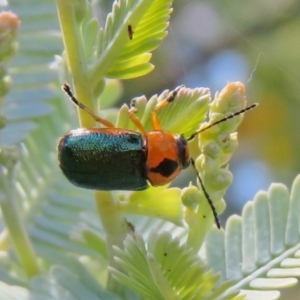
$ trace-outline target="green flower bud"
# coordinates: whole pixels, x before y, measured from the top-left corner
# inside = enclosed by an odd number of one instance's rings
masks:
[[[15,41],[17,35],[19,31],[20,23],[18,16],[10,12],[4,12],[0,13],[0,61],[7,60],[13,57],[15,53],[18,48],[18,44]]]
[[[239,110],[243,108],[246,100],[245,95],[245,89],[244,85],[240,82],[232,82],[227,85],[219,94],[217,94],[211,108],[211,111],[216,111],[220,113],[227,114],[229,113],[227,112],[233,110],[235,111]]]
[[[218,160],[214,159],[209,156],[204,156],[206,155],[202,154],[196,159],[195,163],[198,170],[202,170],[206,173],[208,173],[214,171],[219,167],[219,163]]]
[[[181,197],[183,205],[190,208],[196,208],[199,203],[201,195],[201,194],[198,188],[190,183],[189,187],[183,189],[182,192]]]
[[[225,169],[219,169],[218,172],[216,172],[212,178],[211,183],[210,181],[211,186],[215,188],[215,190],[221,190],[226,188],[231,184],[233,177],[231,172]]]
[[[226,143],[222,148],[222,149],[225,154],[233,154],[236,150],[238,148],[237,133],[234,133],[230,134]]]
[[[210,141],[203,146],[202,150],[204,155],[206,155],[212,158],[213,159],[217,159],[221,154],[221,149],[218,144],[214,141]]]
[[[75,11],[76,20],[79,22],[80,22],[85,18],[88,13],[91,15],[91,8],[87,1],[83,0],[73,0],[72,3],[73,6]]]
[[[0,165],[2,165],[8,168],[11,168],[18,162],[19,158],[19,147],[15,145],[11,145],[9,146],[5,146],[1,148],[0,149]]]

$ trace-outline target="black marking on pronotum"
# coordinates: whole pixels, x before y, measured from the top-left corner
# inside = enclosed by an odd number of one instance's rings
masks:
[[[173,173],[176,169],[178,167],[178,163],[176,161],[168,159],[169,158],[164,158],[160,163],[159,165],[154,168],[150,168],[150,171],[154,173],[158,173],[165,177],[168,177],[173,174]]]

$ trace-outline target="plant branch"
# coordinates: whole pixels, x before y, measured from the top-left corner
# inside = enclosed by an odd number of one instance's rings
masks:
[[[38,274],[39,274],[39,269],[38,264],[36,259],[37,257],[32,246],[28,233],[25,229],[26,227],[23,223],[15,197],[15,187],[14,170],[14,166],[7,166],[7,168],[1,167],[0,170],[0,182],[2,187],[1,189],[5,193],[0,194],[0,203],[2,214],[10,236],[13,241],[15,251],[16,251],[25,272],[30,278]]]
[[[68,67],[72,75],[75,93],[76,96],[84,105],[93,110],[93,95],[90,84],[87,78],[86,71],[86,66],[84,52],[84,48],[80,34],[78,21],[76,19],[75,4],[70,0],[56,0],[58,13],[62,34],[65,49],[65,53]],[[84,111],[80,109],[78,111],[81,127],[95,127],[95,121]]]

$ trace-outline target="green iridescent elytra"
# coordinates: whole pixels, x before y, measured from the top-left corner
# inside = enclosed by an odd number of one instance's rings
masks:
[[[58,157],[62,171],[69,181],[75,185],[89,189],[106,190],[142,190],[148,188],[145,166],[146,164],[146,154],[143,143],[143,138],[139,133],[128,130],[112,128],[94,129],[82,129],[73,130],[65,136],[61,138],[58,144]]]

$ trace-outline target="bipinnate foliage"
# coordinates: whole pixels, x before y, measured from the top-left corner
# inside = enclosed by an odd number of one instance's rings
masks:
[[[279,299],[279,288],[297,285],[299,245],[300,177],[295,178],[291,193],[281,184],[272,185],[268,192],[259,192],[253,202],[246,203],[241,217],[231,216],[224,229],[218,230],[213,224],[214,220],[207,200],[198,186],[191,185],[183,190],[166,186],[148,189],[142,192],[96,192],[96,202],[92,192],[74,187],[63,177],[58,167],[55,147],[59,138],[75,125],[73,110],[60,91],[57,81],[57,71],[61,80],[73,83],[76,96],[90,108],[100,106],[102,115],[106,116],[118,127],[137,130],[128,119],[128,105],[123,105],[120,110],[112,114],[103,108],[111,107],[120,93],[118,79],[129,79],[145,75],[154,68],[150,61],[152,53],[166,36],[172,0],[120,0],[115,2],[103,28],[93,16],[92,6],[85,0],[56,0],[65,51],[59,35],[56,7],[51,1],[10,1],[9,9],[17,14],[22,23],[19,36],[20,50],[11,64],[13,86],[3,94],[1,105],[6,118],[1,131],[1,158],[0,199],[1,210],[0,261],[0,299],[5,299],[187,299]],[[157,112],[163,128],[175,134],[182,134],[187,138],[200,127],[205,127],[207,114],[209,123],[246,107],[245,89],[241,82],[229,84],[212,99],[209,88],[190,89],[183,87],[173,103]],[[220,214],[225,206],[223,196],[232,179],[227,163],[237,147],[237,128],[242,120],[240,116],[204,132],[189,143],[191,156],[196,159],[196,166],[207,190]],[[144,96],[136,98],[137,115],[146,130],[151,130],[151,111],[156,104],[168,96],[170,89],[148,99]],[[90,118],[79,111],[82,126],[96,126]],[[13,33],[9,38],[11,54],[15,54],[17,36]],[[56,57],[56,68],[50,70],[49,65],[55,55],[61,54]],[[10,74],[10,61],[4,56],[6,69]],[[131,40],[128,34],[128,25],[132,25],[133,35]],[[108,83],[104,78],[113,78]],[[3,76],[5,84],[8,78]]]

